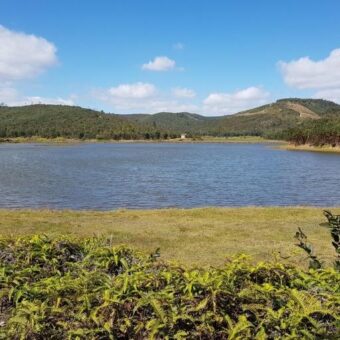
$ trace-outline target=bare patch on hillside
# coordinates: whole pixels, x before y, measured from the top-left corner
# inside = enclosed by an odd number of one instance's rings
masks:
[[[320,119],[320,116],[316,113],[304,106],[298,103],[290,102],[286,102],[285,105],[286,107],[299,113],[300,117],[300,118],[315,119]]]

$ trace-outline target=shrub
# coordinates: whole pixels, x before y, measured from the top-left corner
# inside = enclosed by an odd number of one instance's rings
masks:
[[[109,240],[92,238],[83,240],[60,238],[50,239],[44,236],[35,236],[27,238],[0,239],[0,339],[143,339],[147,338],[190,339],[224,339],[333,338],[337,336],[339,317],[339,273],[331,268],[305,271],[279,263],[260,263],[253,266],[244,255],[228,262],[221,268],[197,268],[189,269],[159,261],[159,249],[148,257],[126,247],[112,247]]]

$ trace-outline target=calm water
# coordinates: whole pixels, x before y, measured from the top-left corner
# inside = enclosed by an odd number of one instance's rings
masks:
[[[90,144],[59,146],[23,144],[0,144],[0,208],[14,208],[39,207],[85,209],[146,208],[216,206],[272,205],[340,205],[340,154],[334,154],[303,152],[295,152],[276,150],[264,145],[218,144]]]

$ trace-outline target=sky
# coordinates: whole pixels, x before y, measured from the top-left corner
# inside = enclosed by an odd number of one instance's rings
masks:
[[[179,112],[186,111],[211,116],[231,114],[287,97],[322,98],[340,103],[340,0],[334,0],[223,0],[57,0],[0,0],[0,102],[10,106],[43,103],[74,105],[115,113],[153,113],[163,111]]]

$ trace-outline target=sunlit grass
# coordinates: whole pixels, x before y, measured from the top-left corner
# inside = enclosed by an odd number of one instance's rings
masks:
[[[330,242],[329,230],[321,224],[325,222],[321,208],[305,207],[247,207],[245,208],[210,208],[188,209],[140,210],[120,210],[108,212],[88,211],[16,210],[0,210],[0,234],[6,236],[30,235],[39,233],[54,236],[69,234],[81,237],[86,237],[96,235],[111,235],[114,244],[126,244],[142,251],[151,251],[160,246],[162,258],[190,265],[222,265],[226,256],[231,256],[241,252],[252,255],[255,261],[262,260],[270,260],[279,252],[286,262],[296,264],[306,264],[305,256],[295,245],[294,235],[298,226],[303,229],[315,247],[315,252],[321,257],[330,261],[335,257]],[[334,213],[340,213],[340,208],[333,208]]]
[[[340,147],[338,146],[333,147],[329,145],[323,146],[314,146],[305,144],[303,145],[299,145],[289,144],[287,143],[280,146],[280,149],[294,151],[308,151],[317,152],[336,153],[340,153]]]

